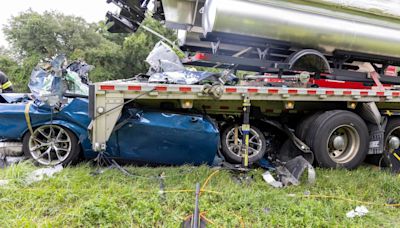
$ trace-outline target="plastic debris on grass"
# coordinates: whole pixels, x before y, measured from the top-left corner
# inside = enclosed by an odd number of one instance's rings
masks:
[[[347,213],[346,212],[346,217],[349,218],[362,217],[366,215],[369,211],[368,210],[365,206],[358,206],[353,210],[352,210]]]
[[[309,162],[301,156],[297,156],[291,160],[286,163],[285,165],[276,167],[276,173],[277,179],[275,179],[271,172],[267,171],[262,174],[264,180],[270,185],[275,188],[281,188],[285,186],[294,185],[296,186],[300,184],[300,178],[303,174],[307,168],[308,174],[308,183],[311,184],[315,183],[316,175],[315,170]]]
[[[29,174],[25,179],[25,182],[28,184],[35,183],[33,182],[38,182],[42,180],[46,177],[53,177],[53,175],[62,171],[63,170],[63,166],[61,165],[57,165],[53,167],[51,167],[38,169]]]

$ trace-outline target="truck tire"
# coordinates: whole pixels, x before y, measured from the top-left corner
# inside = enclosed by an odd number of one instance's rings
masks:
[[[399,138],[400,138],[400,118],[390,118],[386,126],[385,133],[385,138],[384,136],[385,141],[384,152],[383,157],[385,164],[389,166],[393,172],[400,172],[400,161],[397,157],[400,156],[400,148],[393,151],[393,154],[390,150],[388,146],[389,138],[391,136],[395,136]],[[397,156],[394,155],[396,152]]]
[[[80,147],[77,138],[74,133],[67,129],[63,127],[56,125],[42,125],[33,130],[33,137],[29,131],[28,131],[23,138],[23,149],[25,156],[33,159],[36,165],[52,166],[60,164],[64,165],[68,165],[72,163],[76,162],[79,157],[80,151]]]
[[[319,166],[327,168],[340,168],[353,169],[360,165],[364,160],[368,152],[369,137],[367,125],[365,123],[358,115],[349,111],[342,110],[326,111],[318,116],[318,118],[312,123],[306,136],[306,143],[312,148]]]
[[[242,140],[241,125],[229,125],[223,132],[221,136],[221,143],[222,153],[226,160],[229,162],[237,164],[242,162],[242,158],[240,148],[242,144]],[[251,126],[250,130],[249,143],[249,163],[253,163],[261,159],[265,155],[266,151],[266,143],[265,138],[263,134],[257,127]],[[238,129],[238,143],[236,146],[234,143],[235,131],[235,127],[239,128]]]
[[[315,121],[318,117],[318,116],[322,114],[324,112],[317,112],[312,114],[311,114],[302,119],[300,123],[296,126],[295,133],[298,138],[302,140],[304,140],[307,134],[309,128],[313,121]]]

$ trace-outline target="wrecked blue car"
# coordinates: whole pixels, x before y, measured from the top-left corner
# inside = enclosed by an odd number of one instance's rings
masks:
[[[207,117],[200,115],[157,111],[133,107],[125,107],[122,115],[116,126],[107,146],[107,156],[119,160],[131,161],[148,164],[158,164],[173,165],[192,164],[196,165],[205,164],[211,164],[217,152],[219,139],[219,133],[216,126]],[[47,105],[39,102],[28,101],[20,103],[0,103],[0,139],[6,140],[19,141],[23,143],[23,151],[25,155],[32,158],[38,163],[44,165],[68,164],[75,162],[82,156],[89,159],[98,155],[92,149],[87,128],[91,120],[88,115],[88,100],[84,98],[73,98],[59,111],[55,111]],[[28,127],[28,121],[32,127],[31,133]]]
[[[20,94],[0,94],[0,141],[7,142],[21,142],[23,153],[42,165],[70,164],[75,162],[82,157],[89,159],[94,158],[99,154],[94,152],[89,138],[88,127],[91,121],[88,114],[87,83],[87,74],[90,69],[86,63],[73,63],[63,69],[66,60],[64,56],[58,56],[49,63],[41,66],[39,65],[33,70],[29,84],[32,94],[28,95]],[[219,131],[212,121],[208,117],[201,114],[192,114],[175,111],[160,111],[138,106],[133,103],[125,106],[108,142],[105,154],[109,158],[146,164],[178,165],[187,164],[199,165],[204,164],[212,164],[219,146]]]

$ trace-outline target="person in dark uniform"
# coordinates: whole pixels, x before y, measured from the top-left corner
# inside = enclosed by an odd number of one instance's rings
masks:
[[[4,74],[1,70],[0,72],[0,88],[3,94],[4,93],[9,93],[13,92],[13,88],[12,84],[9,80],[5,73]]]

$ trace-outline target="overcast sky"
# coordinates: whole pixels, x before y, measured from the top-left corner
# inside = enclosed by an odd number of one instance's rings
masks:
[[[2,30],[3,26],[7,23],[11,16],[15,16],[22,12],[27,10],[30,8],[37,12],[41,12],[53,10],[56,10],[65,14],[69,15],[73,15],[83,17],[86,21],[91,22],[96,22],[104,19],[107,11],[111,11],[114,12],[118,9],[115,5],[106,3],[106,0],[6,0],[1,2],[0,13],[0,46],[7,46],[7,42],[4,37]]]

